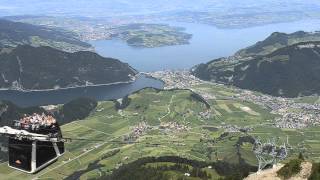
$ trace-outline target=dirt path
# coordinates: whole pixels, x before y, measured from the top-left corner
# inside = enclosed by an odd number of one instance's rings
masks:
[[[173,104],[173,99],[175,98],[175,94],[174,96],[173,94],[168,105],[167,109],[167,113],[161,117],[157,119],[161,122],[159,123],[162,123],[162,119],[169,115],[171,113],[171,109],[170,109],[172,102]]]

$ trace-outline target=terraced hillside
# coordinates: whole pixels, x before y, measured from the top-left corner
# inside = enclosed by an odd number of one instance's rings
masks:
[[[9,168],[5,163],[0,165],[0,176],[4,179],[27,179],[38,178],[57,179],[98,178],[105,179],[115,177],[120,178],[119,173],[124,175],[132,169],[125,164],[138,163],[137,168],[148,168],[146,175],[160,168],[161,176],[178,178],[185,177],[186,171],[195,176],[189,179],[198,177],[191,172],[198,170],[212,179],[229,175],[239,165],[254,168],[257,162],[253,153],[250,137],[260,137],[264,139],[272,137],[279,137],[279,142],[285,142],[288,136],[290,144],[294,149],[289,153],[295,155],[302,149],[306,149],[306,156],[311,157],[315,160],[320,160],[320,149],[318,140],[320,129],[316,127],[301,129],[281,129],[273,126],[273,120],[277,115],[271,114],[270,110],[250,102],[245,102],[240,99],[227,98],[235,95],[239,92],[234,89],[208,84],[203,84],[192,87],[194,90],[204,92],[215,96],[218,98],[209,100],[210,108],[189,90],[178,90],[160,91],[152,89],[144,89],[121,100],[100,102],[93,112],[85,120],[75,121],[62,126],[64,136],[76,139],[67,145],[65,155],[48,168],[34,175],[27,175]],[[161,159],[142,159],[146,157],[168,157]],[[135,174],[136,178],[142,174]],[[186,162],[183,158],[191,160]]]

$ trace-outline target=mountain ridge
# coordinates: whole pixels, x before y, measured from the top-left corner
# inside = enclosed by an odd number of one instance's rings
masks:
[[[115,59],[109,58],[105,58],[95,53],[88,51],[81,51],[73,53],[64,52],[50,47],[34,47],[27,45],[20,45],[15,48],[0,54],[0,88],[5,89],[32,90],[46,90],[77,87],[82,86],[104,85],[103,84],[126,82],[131,82],[137,73],[138,72],[127,64]]]
[[[49,46],[61,50],[69,52],[84,51],[92,51],[94,48],[89,44],[85,42],[80,41],[75,34],[62,30],[48,28],[46,27],[33,25],[19,22],[15,22],[3,19],[0,19],[0,47],[15,47],[19,45],[30,45],[35,47],[44,46]]]
[[[320,67],[320,42],[302,42],[279,49],[267,55],[252,57],[246,60],[239,60],[232,61],[228,59],[219,59],[205,64],[201,64],[192,70],[193,74],[205,80],[211,80],[229,85],[233,85],[244,89],[248,89],[276,96],[293,97],[316,94],[320,93],[320,86],[318,85],[320,81],[320,75],[319,71]]]
[[[236,55],[241,56],[245,56],[245,57],[249,56],[266,55],[273,52],[278,49],[281,48],[301,42],[303,42],[320,41],[320,33],[319,31],[313,32],[295,31],[297,32],[289,33],[275,32],[273,33],[264,40],[263,41],[259,41],[253,45],[243,49],[239,50],[236,54]]]

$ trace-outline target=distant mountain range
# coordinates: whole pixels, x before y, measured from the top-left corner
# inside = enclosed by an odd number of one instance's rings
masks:
[[[237,55],[227,58],[222,58],[198,65],[191,71],[194,75],[204,80],[213,81],[236,86],[241,88],[248,89],[276,96],[293,97],[320,93],[320,41],[310,41],[310,37],[316,40],[320,38],[320,33],[310,33],[299,32],[291,34],[274,33],[264,41],[260,42],[255,45],[240,51]],[[308,42],[303,42],[308,40]]]
[[[48,28],[46,27],[17,22],[7,21],[9,20],[0,19],[0,47],[15,47],[18,45],[30,45],[35,47],[44,46],[48,46],[65,51],[70,52],[82,51],[89,50],[95,49],[89,44],[85,42],[80,41],[75,34],[62,30]]]
[[[78,16],[87,17],[96,17],[116,19],[138,15],[154,15],[158,16],[151,21],[163,20],[164,15],[166,19],[197,22],[216,25],[220,27],[244,27],[283,22],[289,22],[314,18],[315,19],[319,17],[320,2],[316,0],[310,0],[306,1],[300,0],[281,1],[277,0],[248,0],[244,1],[232,0],[225,1],[217,0],[201,0],[197,1],[191,0],[164,0],[160,1],[148,0],[110,0],[106,1],[98,0],[48,0],[46,1],[42,0],[1,0],[0,5],[0,16],[9,16],[25,14],[56,16],[65,16],[74,17]],[[134,22],[141,20],[141,18],[133,17]]]
[[[72,53],[62,51],[49,47],[34,47],[27,45],[20,45],[13,49],[2,49],[0,56],[0,88],[8,89],[29,90],[41,90],[65,88],[82,86],[106,84],[110,83],[125,82],[131,81],[137,72],[127,64],[123,63],[118,60],[109,58],[105,58],[95,53],[87,51],[83,51]]]

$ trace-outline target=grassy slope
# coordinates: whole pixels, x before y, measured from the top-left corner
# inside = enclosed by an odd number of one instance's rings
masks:
[[[81,178],[86,179],[90,177],[99,177],[100,174],[109,173],[114,168],[124,163],[131,162],[141,157],[150,156],[154,156],[177,155],[191,159],[213,161],[217,159],[223,159],[233,163],[237,157],[234,145],[237,141],[239,136],[245,136],[241,133],[236,133],[232,134],[213,145],[214,150],[217,154],[207,152],[206,148],[213,144],[200,142],[200,139],[207,139],[219,137],[223,132],[223,130],[211,131],[203,129],[202,126],[217,126],[224,122],[227,124],[237,124],[240,126],[250,125],[255,126],[254,131],[248,133],[263,138],[280,136],[280,141],[285,141],[288,134],[290,144],[295,147],[303,145],[309,153],[305,155],[319,161],[320,153],[320,147],[318,143],[320,128],[311,128],[303,130],[281,130],[262,123],[273,117],[268,111],[254,104],[248,103],[244,103],[234,100],[223,100],[211,101],[212,111],[216,112],[215,116],[209,119],[202,119],[197,113],[206,110],[205,105],[200,102],[189,99],[191,92],[185,90],[171,91],[162,91],[158,92],[151,89],[147,89],[130,96],[132,103],[120,113],[115,110],[113,102],[108,101],[104,102],[100,102],[96,110],[89,117],[82,121],[78,121],[64,125],[62,128],[65,137],[76,138],[82,138],[101,141],[74,141],[67,144],[67,150],[66,154],[48,168],[35,175],[27,175],[9,168],[4,164],[0,164],[0,175],[2,179],[31,179],[35,177],[56,179],[68,177],[76,171],[83,170],[89,171],[82,174]],[[159,117],[162,117],[161,122],[176,121],[182,124],[187,124],[191,127],[190,131],[174,132],[163,133],[159,130],[153,130],[148,132],[137,140],[142,143],[130,144],[125,144],[113,143],[108,140],[122,140],[122,136],[131,131],[133,126],[140,122],[143,118],[149,125],[156,126],[160,124]],[[205,84],[194,88],[199,90],[206,91],[222,97],[226,94],[237,93],[232,89],[219,86],[214,86]],[[256,164],[254,156],[250,150],[250,144],[244,144],[240,149],[241,157],[251,164]],[[238,108],[240,104],[251,107],[252,110],[261,115],[259,116],[253,115]],[[88,164],[94,162],[95,160],[100,167],[93,170],[88,170]],[[119,148],[121,151],[110,157],[105,155]],[[181,113],[184,113],[184,119]],[[153,144],[159,144],[157,147]],[[169,107],[170,113],[167,112]]]

